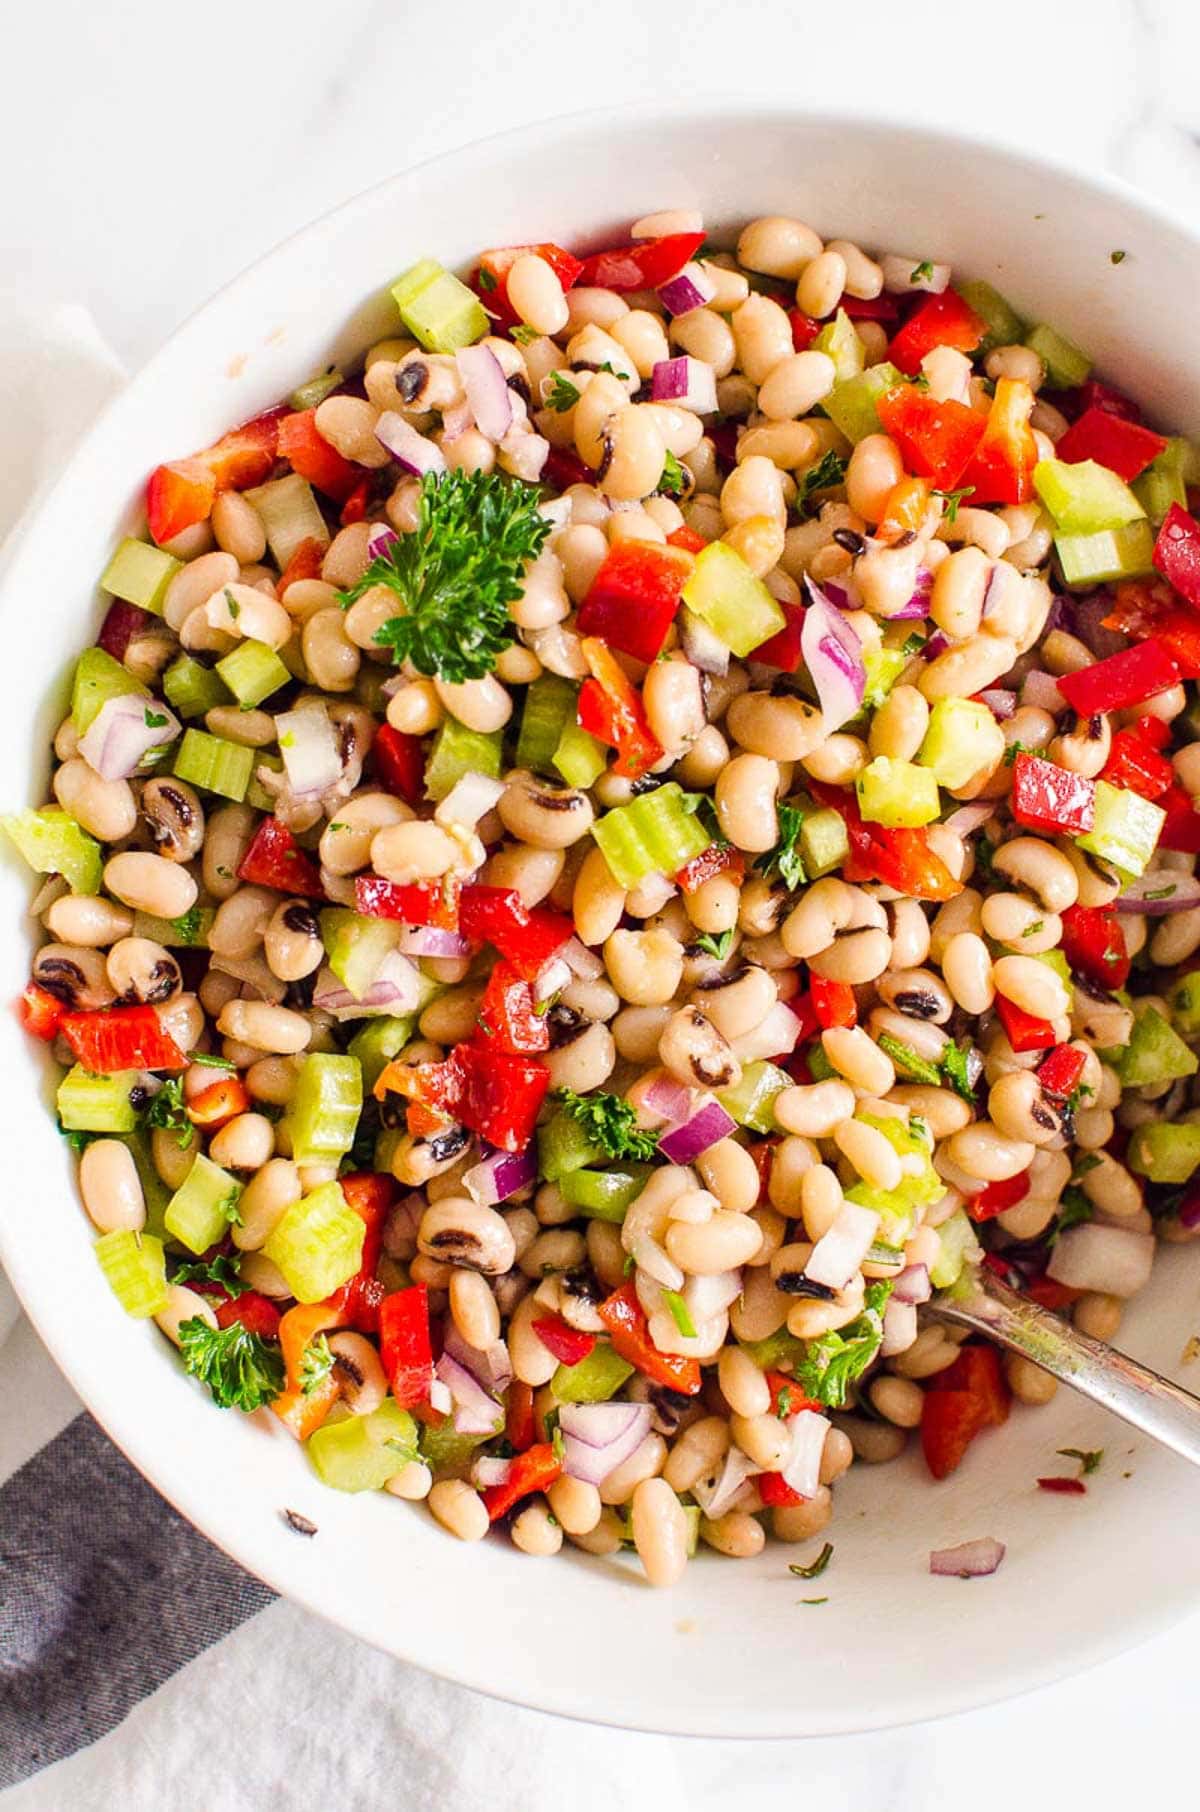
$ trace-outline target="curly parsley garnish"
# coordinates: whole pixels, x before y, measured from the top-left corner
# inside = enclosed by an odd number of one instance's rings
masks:
[[[251,1288],[241,1279],[237,1261],[228,1254],[219,1253],[209,1261],[197,1260],[180,1263],[172,1272],[171,1282],[183,1284],[203,1280],[218,1285],[231,1299],[235,1299]]]
[[[417,529],[399,537],[369,565],[359,582],[339,595],[344,608],[378,585],[394,592],[402,609],[376,632],[375,644],[390,650],[396,665],[410,660],[418,672],[454,683],[486,676],[513,639],[508,607],[520,595],[525,566],[539,555],[552,526],[539,512],[538,490],[498,474],[456,471],[443,477],[427,473],[422,480]]]
[[[248,1413],[271,1401],[283,1389],[284,1367],[279,1348],[250,1332],[237,1320],[224,1328],[212,1328],[202,1317],[193,1317],[179,1325],[180,1349],[186,1371],[206,1385],[215,1402],[222,1407],[235,1407]]]
[[[557,1091],[556,1098],[565,1111],[581,1126],[593,1142],[601,1147],[610,1159],[629,1159],[647,1161],[656,1156],[659,1131],[645,1131],[637,1127],[634,1109],[623,1097],[597,1090],[583,1097],[567,1087]]]
[[[182,1078],[177,1076],[167,1079],[151,1099],[145,1111],[145,1125],[174,1133],[177,1145],[186,1150],[194,1138],[194,1127],[187,1115],[183,1100]]]
[[[777,808],[779,839],[775,846],[756,861],[755,868],[768,879],[776,875],[793,891],[807,879],[799,849],[797,846],[805,816],[803,808],[780,804]]]
[[[809,1342],[806,1354],[795,1366],[795,1381],[807,1396],[830,1407],[840,1409],[845,1405],[849,1388],[861,1377],[879,1353],[883,1335],[883,1312],[892,1290],[892,1282],[884,1280],[867,1285],[863,1312],[842,1330],[832,1331]]]

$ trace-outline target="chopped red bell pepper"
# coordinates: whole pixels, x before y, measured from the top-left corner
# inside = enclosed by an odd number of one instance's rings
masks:
[[[1200,853],[1200,815],[1195,808],[1195,803],[1180,784],[1174,783],[1156,802],[1167,814],[1158,839],[1158,848],[1187,853]]]
[[[851,320],[873,320],[883,322],[899,320],[901,311],[900,299],[896,296],[885,292],[874,298],[860,298],[844,295],[838,305]]]
[[[519,1453],[525,1451],[534,1444],[536,1433],[532,1386],[515,1379],[508,1388],[505,1413],[505,1435],[514,1450]]]
[[[1081,1289],[1065,1285],[1043,1275],[1027,1282],[1022,1287],[1022,1293],[1041,1306],[1058,1313],[1073,1305],[1084,1293]]]
[[[990,1183],[977,1195],[967,1200],[966,1207],[970,1218],[978,1223],[992,1219],[1016,1205],[1028,1195],[1031,1182],[1031,1170],[1026,1170],[1011,1178]]]
[[[1059,690],[1081,718],[1133,707],[1178,683],[1180,676],[1178,665],[1161,641],[1154,637],[1075,672],[1058,676]]]
[[[1001,1426],[1007,1421],[1011,1407],[1011,1395],[1003,1374],[999,1353],[992,1345],[971,1342],[961,1347],[957,1358],[950,1367],[933,1375],[927,1382],[927,1391],[934,1392],[966,1391],[979,1400],[984,1409],[984,1426]]]
[[[964,485],[973,487],[972,504],[1020,504],[1034,498],[1033,474],[1040,455],[1029,420],[1037,398],[1024,380],[999,379],[983,433],[974,456],[962,475]]]
[[[507,1053],[537,1053],[550,1049],[550,1036],[547,1015],[536,1010],[531,983],[520,976],[505,959],[500,959],[491,971],[479,1009],[478,1026],[486,1044],[493,1044]]]
[[[1004,995],[996,993],[995,1005],[1014,1054],[1053,1048],[1057,1040],[1054,1028],[1049,1021],[1027,1013]]]
[[[565,292],[574,286],[583,267],[579,259],[552,241],[488,249],[481,254],[478,266],[471,279],[471,283],[488,313],[505,328],[515,325],[519,319],[508,298],[507,289],[508,274],[518,258],[526,254],[539,256],[554,272]]]
[[[373,1275],[381,1253],[384,1228],[396,1191],[394,1179],[388,1174],[371,1171],[345,1173],[338,1180],[347,1204],[364,1222],[365,1232],[360,1265],[360,1274]]]
[[[1121,729],[1113,738],[1109,759],[1099,777],[1117,788],[1134,792],[1151,801],[1158,800],[1173,784],[1175,775],[1172,763],[1155,748],[1150,747],[1135,730]]]
[[[1173,588],[1162,580],[1148,581],[1127,581],[1116,587],[1113,607],[1102,620],[1102,626],[1141,639],[1153,637],[1162,643],[1177,664],[1182,678],[1200,678],[1200,618],[1195,610],[1180,602]],[[1139,732],[1145,740],[1153,740],[1153,733],[1145,730],[1147,718],[1139,719]]]
[[[533,1321],[533,1330],[556,1359],[564,1366],[573,1366],[588,1356],[595,1346],[596,1336],[572,1327],[560,1316],[549,1313]]]
[[[776,1138],[767,1138],[752,1145],[749,1150],[759,1176],[759,1191],[757,1205],[763,1205],[769,1200],[769,1184],[775,1148],[780,1141]]]
[[[278,454],[291,464],[293,470],[339,504],[345,503],[362,481],[362,468],[351,463],[321,435],[315,424],[316,409],[288,413],[280,422],[278,433]]]
[[[1078,387],[1062,395],[1067,414],[1077,411],[1076,417],[1094,409],[1134,422],[1141,422],[1141,410],[1138,404],[1121,392],[1099,379],[1091,377]]]
[[[1036,1483],[1038,1488],[1051,1493],[1069,1495],[1084,1495],[1087,1491],[1086,1485],[1081,1478],[1059,1475],[1038,1477]]]
[[[789,673],[798,671],[801,659],[801,636],[805,614],[803,606],[777,600],[786,619],[784,627],[752,651],[751,658],[758,663],[772,666]]]
[[[667,544],[692,554],[696,554],[709,544],[706,538],[688,525],[682,524],[667,535]]]
[[[226,1296],[222,1302],[213,1304],[219,1328],[225,1328],[235,1322],[239,1323],[250,1333],[269,1341],[278,1337],[281,1318],[281,1312],[270,1299],[255,1291],[247,1290],[233,1298]],[[190,1286],[205,1294],[211,1293],[201,1281]]]
[[[936,347],[948,346],[965,353],[973,353],[986,333],[986,325],[955,290],[949,288],[940,294],[931,295],[917,307],[893,338],[888,349],[888,358],[900,369],[912,377],[919,373],[922,358]]]
[[[621,778],[638,779],[662,759],[664,751],[651,732],[640,696],[605,643],[593,637],[583,637],[580,645],[593,677],[582,685],[576,711],[580,725],[601,740],[618,749],[618,758],[612,773]]]
[[[922,1450],[931,1475],[938,1481],[948,1477],[960,1464],[971,1442],[987,1423],[986,1404],[970,1390],[926,1390],[922,1410],[920,1429]]]
[[[378,730],[372,743],[370,761],[376,778],[387,792],[400,797],[415,808],[420,806],[424,797],[424,758],[421,741],[418,736],[400,732],[385,722]]]
[[[765,1472],[755,1476],[754,1483],[765,1506],[772,1508],[781,1508],[797,1506],[808,1501],[788,1485],[781,1472]]]
[[[212,473],[198,457],[159,465],[151,475],[147,483],[146,506],[149,531],[155,542],[161,544],[170,541],[185,530],[209,519],[216,492],[216,484]]]
[[[812,991],[806,990],[791,997],[786,1004],[790,1010],[799,1021],[801,1029],[799,1043],[806,1044],[815,1037],[822,1028],[816,1012]],[[807,1078],[808,1068],[807,1060],[801,1055]]]
[[[247,883],[306,898],[325,899],[325,893],[316,864],[298,845],[289,827],[276,817],[270,816],[261,821],[237,871],[238,878]]]
[[[720,873],[729,872],[741,880],[745,871],[744,855],[730,845],[720,841],[715,841],[709,847],[694,857],[678,871],[674,878],[676,885],[685,893],[693,893],[705,882]]]
[[[418,1284],[386,1295],[379,1309],[379,1327],[381,1358],[393,1397],[401,1407],[411,1408],[427,1401],[433,1374],[433,1361],[426,1285]]]
[[[550,1071],[535,1058],[509,1054],[470,1043],[457,1046],[454,1055],[461,1066],[464,1087],[457,1119],[498,1149],[508,1152],[521,1152],[533,1137],[538,1114],[550,1085]]]
[[[1075,904],[1063,910],[1061,948],[1072,971],[1099,988],[1110,991],[1124,986],[1129,974],[1131,963],[1117,915],[1112,908],[1090,908]]]
[[[325,550],[321,542],[314,537],[307,537],[299,543],[280,576],[276,589],[278,597],[282,598],[289,587],[294,583],[316,579],[320,577]]]
[[[59,1031],[84,1069],[94,1074],[106,1074],[123,1070],[181,1070],[187,1067],[187,1058],[165,1030],[153,1005],[138,1005],[64,1014],[60,1022]]]
[[[953,399],[941,402],[908,384],[890,390],[877,400],[876,409],[882,427],[899,447],[906,469],[932,480],[939,489],[954,490],[976,451],[986,428],[986,416]]]
[[[579,608],[575,627],[581,635],[598,637],[609,646],[646,663],[654,661],[662,649],[678,609],[681,593],[694,565],[691,555],[677,549],[668,549],[650,542],[626,541],[611,545]]]
[[[519,1453],[513,1458],[507,1479],[503,1484],[487,1488],[481,1494],[491,1522],[495,1522],[505,1515],[523,1498],[537,1492],[544,1492],[562,1473],[562,1464],[550,1443],[538,1443]]]
[[[1200,607],[1200,522],[1176,503],[1172,503],[1160,527],[1153,553],[1154,566],[1189,603]]]
[[[797,308],[788,310],[788,319],[791,326],[794,351],[799,352],[810,348],[822,329],[822,322],[807,315]]]
[[[186,1113],[192,1123],[211,1132],[219,1129],[240,1114],[250,1110],[252,1103],[248,1091],[240,1077],[231,1074],[222,1077],[194,1094],[186,1096]]]
[[[1092,406],[1083,412],[1056,444],[1055,454],[1058,459],[1071,463],[1094,461],[1114,472],[1127,483],[1136,478],[1163,452],[1168,444],[1166,438],[1099,406]]]
[[[874,823],[864,823],[852,795],[843,790],[824,783],[810,782],[809,789],[820,803],[838,811],[844,817],[851,850],[843,864],[843,877],[852,884],[876,880],[916,899],[947,900],[955,897],[963,890],[963,883],[955,878],[938,856],[930,849],[924,832],[918,828],[886,828]]]
[[[634,1284],[632,1278],[598,1305],[597,1312],[609,1333],[614,1348],[620,1356],[653,1381],[692,1397],[700,1392],[702,1379],[698,1361],[689,1357],[660,1353],[650,1339],[646,1317],[637,1296]]]
[[[890,491],[885,501],[884,512],[876,527],[875,538],[888,546],[916,535],[924,522],[930,501],[930,488],[924,477],[906,477],[898,482]]]
[[[1134,732],[1142,742],[1158,752],[1167,747],[1171,739],[1171,727],[1159,717],[1147,714],[1138,718],[1132,727]]]
[[[515,890],[471,883],[462,889],[458,922],[462,935],[474,943],[490,942],[507,960],[522,979],[532,982],[574,935],[574,921],[545,907],[526,908]]]
[[[1012,816],[1021,824],[1047,834],[1072,836],[1090,831],[1094,825],[1095,803],[1095,782],[1027,752],[1020,752],[1014,761],[1011,801]]]
[[[826,980],[813,974],[810,978],[810,989],[813,1009],[819,1026],[823,1029],[840,1028],[851,1028],[857,1025],[857,1004],[853,988],[849,983]]]
[[[1072,1095],[1079,1084],[1086,1062],[1085,1054],[1071,1044],[1059,1044],[1037,1066],[1036,1076],[1042,1091],[1065,1100]]]
[[[413,927],[428,926],[451,930],[458,929],[461,886],[455,877],[443,877],[442,881],[426,884],[394,884],[375,875],[360,875],[355,878],[355,909],[360,915],[390,919]]]
[[[366,519],[371,497],[371,478],[363,478],[344,503],[339,516],[339,521],[342,526],[350,526]]]
[[[65,1004],[37,983],[29,982],[17,1003],[18,1017],[23,1028],[32,1035],[46,1042],[51,1041],[57,1034],[62,1020],[67,1010]]]
[[[580,286],[611,289],[621,293],[661,287],[678,274],[704,242],[703,231],[672,234],[594,253],[584,260],[576,280]]]
[[[824,1413],[826,1406],[818,1400],[809,1398],[792,1377],[773,1370],[767,1370],[764,1374],[771,1393],[770,1413],[786,1421],[806,1409]]]

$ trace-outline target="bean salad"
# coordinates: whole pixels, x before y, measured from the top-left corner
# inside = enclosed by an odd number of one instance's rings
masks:
[[[148,480],[145,536],[120,540],[101,579],[108,609],[53,742],[52,804],[2,820],[40,882],[31,909],[44,935],[19,1012],[63,1068],[56,1101],[104,1273],[123,1309],[155,1324],[215,1404],[281,1419],[329,1487],[417,1500],[463,1541],[500,1527],[525,1554],[635,1552],[652,1585],[676,1583],[699,1543],[733,1559],[823,1535],[848,1467],[894,1460],[915,1435],[935,1480],[951,1473],[983,1431],[1054,1396],[1052,1377],[922,1313],[984,1265],[1105,1341],[1150,1276],[1156,1243],[1198,1236],[1200,892],[1200,525],[1190,512],[1200,457],[1188,440],[1156,431],[1062,332],[916,249],[873,253],[782,216],[708,239],[700,216],[680,209],[635,221],[624,244],[577,256],[554,242],[488,249],[463,279],[427,256],[394,282],[395,334]]]

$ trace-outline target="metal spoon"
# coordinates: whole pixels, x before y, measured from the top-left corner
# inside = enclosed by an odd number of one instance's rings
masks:
[[[1014,1291],[990,1271],[976,1272],[974,1291],[959,1298],[935,1294],[924,1313],[982,1334],[1026,1358],[1194,1463],[1200,1465],[1200,1399],[1125,1355],[1079,1331],[1064,1320]]]

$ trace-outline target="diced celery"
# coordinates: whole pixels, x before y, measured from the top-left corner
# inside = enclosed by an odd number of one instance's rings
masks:
[[[1173,504],[1187,509],[1187,483],[1185,469],[1191,462],[1194,449],[1180,436],[1169,440],[1166,448],[1132,484],[1133,492],[1153,523],[1160,524]]]
[[[187,654],[181,654],[163,674],[163,691],[168,701],[179,715],[186,719],[202,717],[212,708],[230,703],[231,695],[215,669],[205,666]]]
[[[56,807],[46,807],[39,810],[26,810],[0,818],[0,825],[29,866],[41,874],[60,874],[67,880],[73,893],[95,895],[100,889],[103,865],[100,846],[68,813]]]
[[[460,778],[471,772],[499,778],[502,761],[502,732],[473,732],[452,716],[446,716],[435,737],[425,770],[425,791],[428,798],[438,802],[446,797]]]
[[[930,1269],[930,1280],[936,1288],[947,1288],[957,1282],[965,1266],[978,1262],[982,1252],[973,1227],[964,1210],[959,1209],[936,1229],[940,1250]]]
[[[879,823],[889,828],[922,826],[937,818],[941,808],[937,779],[931,769],[897,758],[879,756],[869,763],[856,780],[856,791],[860,813],[865,821]]]
[[[77,1063],[65,1075],[58,1086],[56,1102],[59,1120],[64,1129],[116,1134],[132,1132],[138,1119],[129,1096],[141,1073],[135,1069],[107,1074],[90,1074]]]
[[[174,772],[177,777],[201,789],[236,802],[244,799],[255,761],[256,750],[189,728],[184,734],[175,757]]]
[[[849,853],[849,840],[843,816],[833,808],[827,807],[805,815],[801,827],[799,841],[802,861],[805,873],[811,881],[839,867]]]
[[[208,933],[215,916],[215,909],[196,906],[181,918],[173,920],[162,919],[139,911],[135,913],[134,935],[163,944],[170,948],[207,948]]]
[[[405,325],[426,350],[437,353],[452,353],[477,341],[492,330],[489,318],[476,295],[434,259],[423,259],[403,273],[392,286],[392,293]]]
[[[404,1128],[383,1128],[376,1138],[371,1168],[382,1174],[391,1174],[394,1160],[406,1135]]]
[[[337,1163],[353,1144],[363,1101],[363,1078],[359,1060],[351,1055],[314,1051],[304,1057],[289,1106],[293,1146],[293,1161],[300,1165]]]
[[[1154,570],[1153,561],[1154,532],[1149,520],[1139,519],[1120,528],[1091,535],[1057,535],[1055,545],[1065,584],[1072,589],[1090,589],[1097,585],[1151,574]]]
[[[1055,389],[1071,389],[1083,384],[1091,371],[1091,359],[1072,342],[1047,323],[1039,323],[1029,330],[1023,343],[1040,356],[1045,366],[1050,386]]]
[[[1133,792],[1115,788],[1103,780],[1097,780],[1095,788],[1093,829],[1075,838],[1077,846],[1116,866],[1131,876],[1141,876],[1154,852],[1166,815],[1161,807]]]
[[[955,285],[958,292],[971,308],[987,325],[987,333],[978,350],[981,355],[999,345],[1007,345],[1019,343],[1025,330],[1025,324],[1004,297],[984,280],[969,280]]]
[[[1171,991],[1169,1002],[1173,1023],[1184,1038],[1194,1038],[1200,1035],[1200,970],[1194,970],[1181,978]]]
[[[1127,1045],[1115,1056],[1114,1065],[1124,1087],[1131,1088],[1155,1085],[1192,1076],[1200,1069],[1200,1061],[1156,1008],[1147,1004],[1138,1008],[1135,1002],[1134,1024]]]
[[[100,580],[101,589],[150,613],[161,615],[164,595],[172,577],[181,569],[183,563],[160,548],[127,536],[116,547]]]
[[[264,643],[247,638],[216,663],[216,672],[243,708],[253,708],[290,681],[291,675],[277,653]]]
[[[908,381],[897,367],[887,361],[869,367],[858,375],[837,383],[822,401],[822,407],[838,429],[852,442],[856,443],[867,436],[882,431],[875,403],[888,390]]]
[[[738,1340],[738,1347],[762,1370],[775,1370],[786,1364],[794,1364],[805,1356],[807,1349],[805,1341],[793,1335],[784,1327],[775,1333],[755,1341]]]
[[[602,1148],[589,1139],[582,1124],[567,1112],[559,1111],[537,1129],[538,1165],[541,1176],[548,1182],[558,1182],[570,1173],[603,1160],[605,1155]]]
[[[329,545],[330,535],[323,516],[308,482],[296,472],[268,482],[243,493],[262,518],[272,556],[281,573],[303,541],[314,538],[323,549]]]
[[[569,1171],[558,1179],[558,1187],[565,1200],[578,1209],[587,1218],[617,1223],[621,1223],[630,1204],[642,1191],[650,1174],[648,1166],[629,1164],[620,1169],[612,1168],[602,1171],[583,1168]]]
[[[292,409],[301,412],[314,409],[344,382],[343,374],[332,365],[314,375],[296,388],[289,397],[289,403]]]
[[[146,686],[101,647],[90,647],[81,654],[76,664],[72,689],[71,718],[79,735],[85,734],[110,698],[131,694],[146,694]]]
[[[995,718],[987,706],[970,699],[949,698],[937,700],[932,709],[926,733],[917,757],[918,762],[930,770],[940,785],[952,790],[964,787],[979,770],[981,764],[980,749],[991,747]],[[978,739],[982,734],[987,740],[982,745]]]
[[[256,810],[273,813],[275,808],[275,798],[262,783],[258,776],[258,768],[265,768],[275,773],[282,773],[284,764],[281,757],[256,751],[257,758],[254,764],[254,769],[247,787],[245,802]]]
[[[576,723],[568,723],[564,728],[553,758],[553,767],[571,787],[586,789],[593,785],[607,766],[608,754],[604,745]]]
[[[235,1217],[243,1186],[236,1178],[202,1154],[198,1154],[182,1184],[175,1192],[166,1210],[164,1222],[167,1232],[194,1253],[202,1253],[224,1236]]]
[[[168,1298],[163,1243],[149,1234],[122,1229],[103,1235],[96,1241],[94,1250],[106,1279],[125,1312],[134,1318],[147,1319],[165,1310]]]
[[[412,1038],[415,1026],[415,1015],[398,1017],[382,1016],[366,1022],[348,1044],[348,1054],[357,1059],[361,1068],[363,1089],[369,1093],[388,1062],[398,1055]]]
[[[814,1043],[805,1054],[812,1081],[817,1082],[833,1078],[838,1074],[820,1043]]]
[[[355,998],[361,1000],[378,974],[382,962],[395,948],[403,933],[403,926],[396,922],[360,915],[347,908],[325,908],[319,914],[322,937],[331,969]]]
[[[767,1060],[756,1060],[743,1067],[741,1079],[735,1086],[718,1093],[717,1100],[740,1125],[763,1134],[779,1131],[773,1112],[773,1101],[782,1090],[792,1085],[792,1079],[781,1069]]]
[[[422,1427],[420,1435],[420,1456],[429,1467],[437,1481],[450,1478],[464,1478],[468,1475],[475,1452],[480,1445],[492,1438],[491,1433],[461,1433],[456,1430],[452,1419],[447,1416],[439,1427],[427,1425]]]
[[[575,723],[578,689],[567,679],[547,673],[537,679],[528,687],[523,708],[516,752],[516,767],[548,775],[552,775],[555,755],[566,727]]]
[[[730,544],[714,540],[700,551],[682,592],[683,601],[733,653],[743,658],[786,626],[784,613],[764,583]]]
[[[676,782],[669,782],[607,813],[593,825],[593,837],[603,852],[614,878],[624,887],[632,887],[649,874],[658,873],[671,876],[713,842],[697,816],[698,797],[684,794]]]
[[[842,308],[838,308],[833,320],[824,326],[813,341],[813,349],[827,355],[835,363],[835,381],[844,382],[861,374],[865,365],[865,348],[850,318]]]
[[[1053,971],[1063,983],[1069,998],[1073,996],[1074,979],[1065,955],[1061,948],[1045,952],[1033,953],[1031,959],[1038,961]]]
[[[559,1403],[597,1402],[610,1400],[633,1373],[634,1367],[618,1355],[609,1343],[600,1341],[585,1358],[570,1367],[560,1363],[551,1380],[551,1392]]]
[[[1157,1183],[1181,1184],[1189,1181],[1200,1165],[1200,1124],[1189,1122],[1174,1124],[1151,1122],[1137,1128],[1130,1139],[1126,1161],[1131,1170]]]
[[[1145,516],[1145,512],[1132,491],[1113,471],[1091,459],[1073,464],[1056,459],[1043,459],[1034,467],[1034,486],[1062,534],[1087,536],[1122,527]]]
[[[346,1492],[380,1489],[418,1456],[417,1426],[410,1413],[388,1398],[372,1412],[319,1426],[306,1442],[306,1452],[324,1484]]]
[[[863,657],[866,677],[863,705],[872,708],[880,706],[911,659],[899,649],[880,647],[866,650]]]
[[[338,1182],[325,1183],[285,1210],[262,1248],[266,1256],[278,1267],[296,1300],[305,1303],[322,1301],[355,1274],[361,1262],[365,1225],[360,1216],[348,1205]]]

